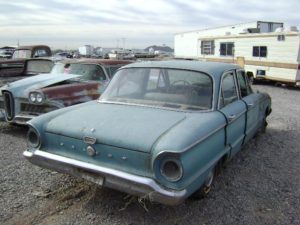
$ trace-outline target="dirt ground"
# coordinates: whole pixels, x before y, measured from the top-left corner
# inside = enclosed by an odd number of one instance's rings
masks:
[[[14,127],[0,121],[0,223],[5,225],[18,224],[22,225],[37,224],[73,225],[78,224],[114,224],[137,225],[149,224],[184,225],[221,225],[231,224],[260,225],[264,224],[293,225],[300,224],[300,89],[262,85],[255,85],[254,89],[267,92],[271,95],[273,103],[273,111],[268,120],[269,125],[265,134],[261,134],[256,138],[250,141],[229,163],[216,180],[212,191],[208,197],[202,200],[195,200],[189,199],[179,206],[172,207],[146,202],[139,202],[123,193],[108,189],[102,189],[91,183],[34,166],[23,158],[22,153],[26,148],[26,127]]]

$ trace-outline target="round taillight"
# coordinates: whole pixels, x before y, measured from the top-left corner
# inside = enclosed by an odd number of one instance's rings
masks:
[[[27,134],[27,138],[28,146],[33,148],[37,148],[39,146],[40,142],[40,138],[36,130],[32,128],[30,128]]]
[[[160,170],[162,175],[169,181],[174,182],[175,182],[181,179],[183,174],[183,171],[182,166],[179,160],[175,159],[167,159],[162,162]]]

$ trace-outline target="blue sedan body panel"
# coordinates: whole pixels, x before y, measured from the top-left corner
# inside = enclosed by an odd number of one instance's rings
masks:
[[[145,62],[131,64],[120,69],[133,68],[169,68],[196,71],[200,71],[209,75],[213,81],[213,103],[212,109],[200,110],[185,110],[155,106],[99,101],[94,101],[54,111],[35,118],[30,121],[29,125],[38,132],[42,143],[35,149],[29,149],[25,155],[30,158],[35,151],[42,151],[82,162],[119,171],[147,179],[147,188],[162,188],[161,194],[165,200],[159,200],[161,196],[156,198],[156,201],[167,202],[166,204],[175,204],[194,193],[205,181],[217,163],[232,156],[239,151],[244,144],[264,125],[265,119],[271,110],[271,100],[267,94],[257,93],[252,93],[242,99],[240,93],[237,99],[224,107],[219,107],[220,88],[222,84],[222,75],[230,70],[236,77],[234,70],[240,69],[237,65],[183,61],[168,61],[166,62]],[[182,175],[177,181],[171,181],[164,176],[161,169],[164,160],[171,158],[180,162]],[[152,191],[140,191],[137,180],[133,180],[133,186],[126,186],[126,192],[131,193],[133,189],[139,189],[136,193],[140,196],[147,195],[152,195]],[[183,195],[178,200],[170,201],[167,196],[175,196],[179,193]],[[87,151],[89,145],[97,152],[91,157]],[[111,187],[118,189],[118,184],[112,186],[112,180],[108,181]],[[90,138],[94,143],[85,142],[86,137]],[[39,165],[38,161],[33,161]]]

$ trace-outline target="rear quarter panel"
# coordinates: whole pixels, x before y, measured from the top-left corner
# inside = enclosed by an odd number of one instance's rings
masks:
[[[229,154],[230,149],[225,149],[225,131],[226,121],[224,116],[219,112],[210,112],[208,113],[200,113],[197,115],[187,116],[187,119],[160,138],[160,139],[154,147],[152,156],[153,158],[153,169],[160,182],[167,187],[176,189],[178,190],[186,188],[191,194],[200,187],[212,167],[227,153]],[[175,157],[181,160],[183,168],[183,178],[177,182],[172,183],[165,180],[160,174],[159,168],[159,163],[164,157],[170,153]]]

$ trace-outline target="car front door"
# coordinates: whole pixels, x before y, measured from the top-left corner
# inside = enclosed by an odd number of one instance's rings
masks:
[[[261,123],[260,120],[259,116],[260,112],[259,105],[260,98],[259,100],[260,95],[258,93],[254,93],[251,88],[245,74],[244,70],[238,70],[237,73],[237,77],[240,95],[241,99],[245,102],[247,109],[247,114],[246,112],[247,117],[246,121],[245,138],[245,143],[254,136]]]
[[[219,100],[219,109],[225,116],[227,120],[226,133],[226,147],[229,147],[231,150],[231,156],[232,156],[239,151],[243,143],[245,135],[244,130],[245,132],[246,118],[246,106],[244,102],[240,98],[238,93],[237,84],[235,76],[235,71],[231,71],[225,73],[222,78]]]

